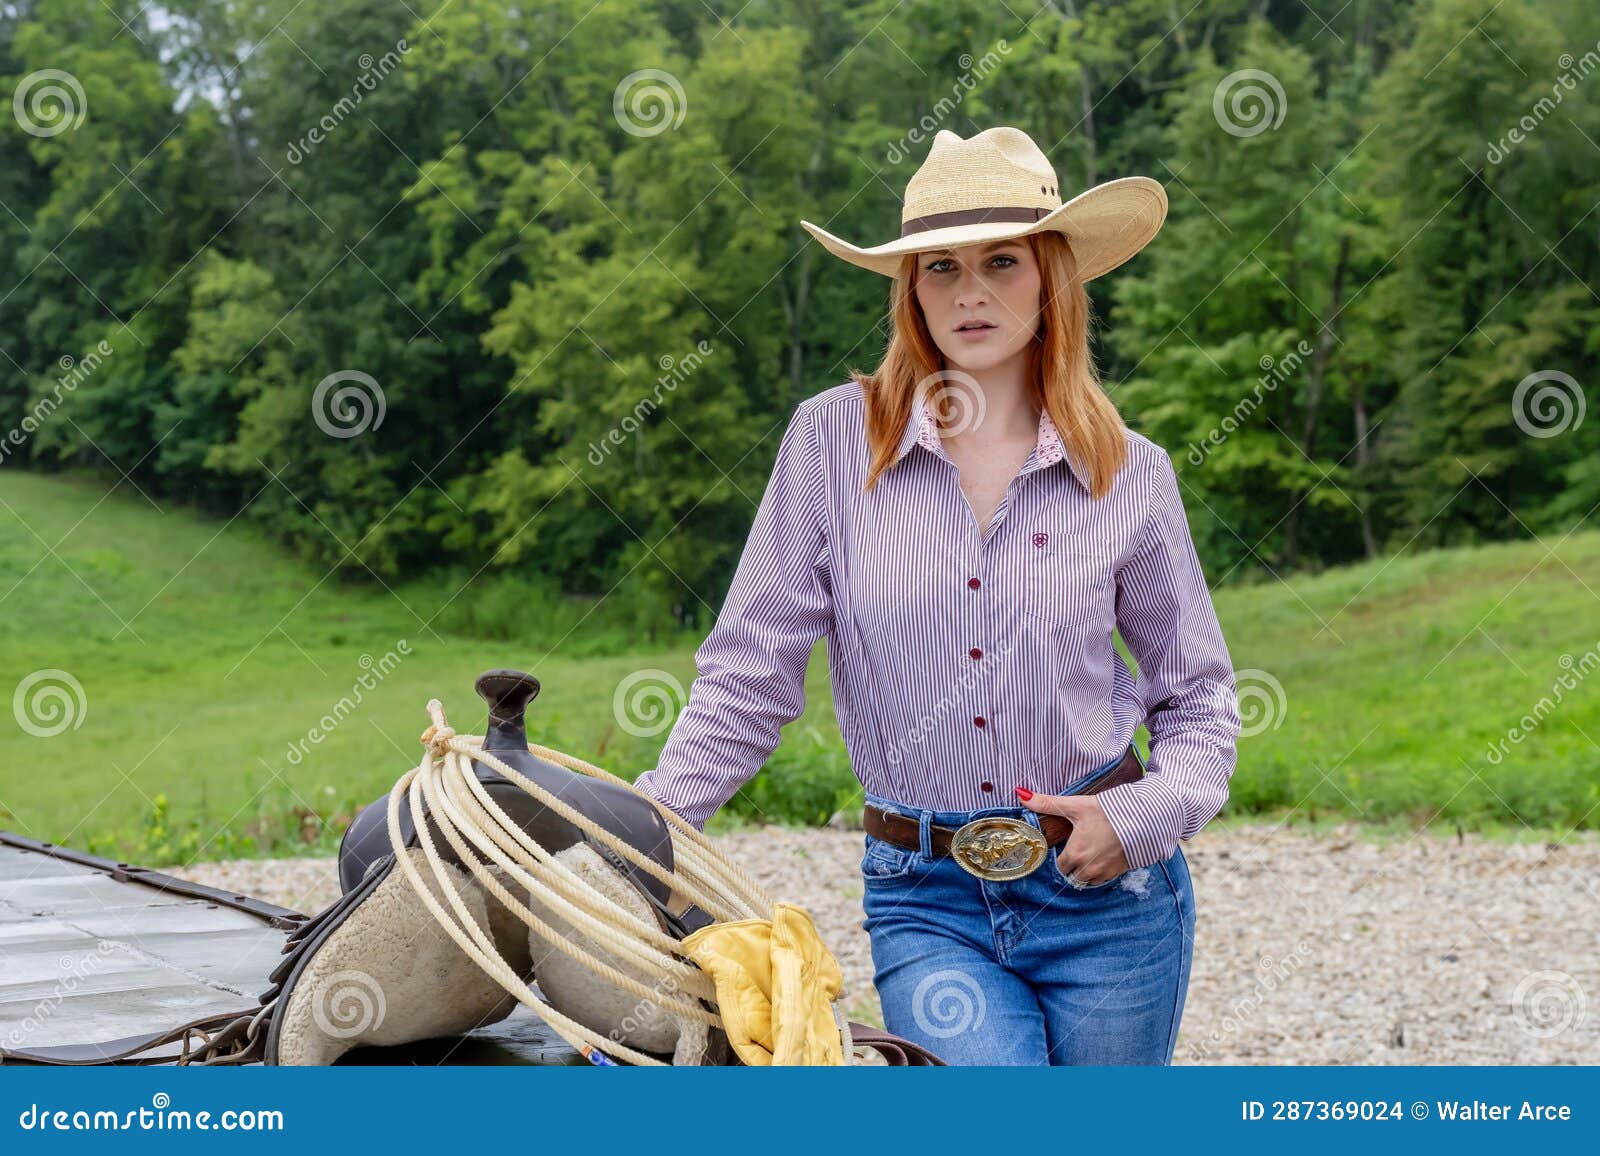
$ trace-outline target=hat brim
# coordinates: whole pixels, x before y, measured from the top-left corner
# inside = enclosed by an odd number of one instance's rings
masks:
[[[1085,191],[1039,220],[1031,223],[1001,222],[954,226],[918,233],[870,248],[858,247],[803,219],[800,224],[833,254],[850,263],[887,276],[895,276],[907,254],[1023,236],[1046,230],[1058,230],[1067,236],[1078,264],[1079,278],[1084,282],[1113,270],[1138,253],[1157,234],[1166,217],[1168,202],[1163,185],[1149,177],[1116,178]]]

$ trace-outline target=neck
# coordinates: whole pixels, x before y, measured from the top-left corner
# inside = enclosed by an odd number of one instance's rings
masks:
[[[1010,441],[1031,441],[1037,436],[1038,410],[1025,383],[1025,357],[1020,354],[1005,363],[980,372],[970,371],[947,361],[945,370],[953,374],[939,385],[941,391],[962,396],[954,408],[958,425],[955,432],[940,435],[950,442],[959,441],[978,446],[991,446]],[[961,421],[960,414],[980,414],[976,421]],[[981,396],[971,397],[974,387]]]

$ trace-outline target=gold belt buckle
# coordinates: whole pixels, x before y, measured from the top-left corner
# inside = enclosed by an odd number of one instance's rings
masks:
[[[977,877],[989,880],[1011,880],[1030,874],[1043,863],[1049,848],[1041,830],[1023,820],[1000,816],[990,816],[972,820],[958,829],[952,837],[951,853],[961,867]]]

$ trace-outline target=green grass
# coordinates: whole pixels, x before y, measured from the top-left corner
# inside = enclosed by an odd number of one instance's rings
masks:
[[[47,738],[26,733],[11,709],[0,710],[0,827],[149,865],[239,855],[332,852],[353,810],[382,795],[420,756],[427,700],[438,697],[456,728],[481,734],[485,711],[471,684],[482,670],[500,665],[532,670],[544,687],[528,715],[530,738],[596,763],[628,779],[653,766],[668,729],[636,736],[619,726],[612,702],[622,680],[638,671],[664,670],[686,691],[693,678],[695,637],[686,635],[641,649],[621,597],[595,603],[557,597],[532,582],[472,577],[472,570],[424,582],[346,587],[286,555],[244,519],[228,523],[176,509],[158,510],[126,486],[108,497],[97,481],[3,471],[0,478],[0,686],[7,699],[27,674],[47,667],[68,671],[83,688],[82,724]],[[810,715],[793,727],[775,768],[799,751],[820,750],[800,774],[779,776],[790,789],[775,805],[769,783],[754,784],[715,821],[719,828],[766,815],[827,814],[838,806],[839,772],[854,785],[832,719],[823,649],[813,661]],[[308,737],[341,698],[360,702],[317,743]],[[488,640],[471,629],[489,620],[513,623]],[[379,680],[386,654],[400,661]]]
[[[418,759],[427,699],[438,696],[458,729],[480,732],[484,717],[471,680],[492,665],[531,669],[545,686],[530,713],[530,737],[631,778],[653,764],[667,731],[637,736],[620,727],[612,705],[619,683],[638,670],[663,669],[687,689],[699,634],[639,645],[624,587],[600,604],[561,597],[526,579],[457,573],[412,583],[345,587],[284,553],[247,522],[203,518],[183,509],[158,510],[125,485],[109,496],[94,479],[32,475],[0,470],[0,692],[45,667],[71,672],[88,703],[80,725],[49,738],[26,734],[11,711],[0,711],[0,827],[152,865],[238,855],[331,853],[353,809],[379,796]],[[1215,599],[1237,670],[1265,670],[1283,691],[1275,724],[1244,740],[1224,822],[1253,815],[1313,823],[1356,817],[1385,832],[1430,824],[1545,839],[1600,826],[1600,680],[1557,688],[1563,654],[1575,661],[1570,677],[1600,657],[1600,533],[1565,539],[1419,553],[1291,580],[1222,590]],[[713,822],[712,830],[753,819],[812,823],[860,795],[833,719],[823,647],[809,670],[807,707],[767,766]],[[1497,765],[1487,758],[1492,745],[1558,688],[1565,697]],[[359,689],[361,702],[317,744],[307,739],[318,720]],[[379,663],[388,652],[400,661],[370,688],[358,687],[364,655]]]
[[[1245,698],[1246,668],[1266,670],[1284,690],[1275,725],[1241,742],[1240,766],[1230,789],[1229,814],[1293,813],[1314,821],[1322,813],[1365,819],[1393,831],[1433,822],[1492,834],[1548,838],[1600,826],[1600,564],[1600,533],[1584,532],[1571,537],[1412,553],[1279,583],[1221,592],[1216,601]],[[1518,721],[1536,715],[1531,728]],[[1522,741],[1507,740],[1515,727]]]

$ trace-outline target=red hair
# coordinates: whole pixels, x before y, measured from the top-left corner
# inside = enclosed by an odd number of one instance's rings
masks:
[[[1078,462],[1091,482],[1091,497],[1098,499],[1106,493],[1127,458],[1123,419],[1101,387],[1089,348],[1090,304],[1066,236],[1058,231],[1048,230],[1026,235],[1040,270],[1042,303],[1038,334],[1028,348],[1027,378],[1030,397],[1036,406],[1049,412],[1068,454]],[[946,368],[915,295],[919,254],[908,254],[894,278],[891,291],[894,332],[882,361],[872,374],[851,370],[849,376],[863,387],[870,466],[865,488],[870,491],[893,460],[920,385]]]

